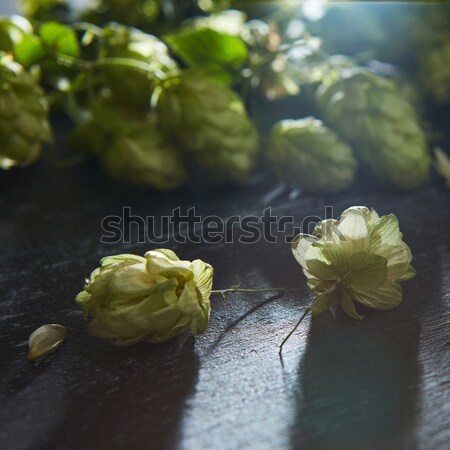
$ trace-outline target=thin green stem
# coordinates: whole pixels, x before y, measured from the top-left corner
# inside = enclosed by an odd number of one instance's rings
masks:
[[[279,292],[283,293],[285,289],[281,288],[274,288],[252,289],[242,289],[237,286],[236,287],[224,289],[222,290],[213,290],[212,289],[211,294],[220,294],[222,297],[223,301],[227,301],[226,293],[227,294],[232,292],[251,293],[275,292]]]
[[[279,352],[280,358],[282,353],[283,347],[284,345],[295,332],[303,320],[310,311],[310,310],[311,309],[307,308],[295,326],[283,340],[279,347]]]
[[[272,52],[273,53],[283,53],[294,48],[298,47],[302,47],[306,45],[307,45],[307,41],[304,39],[299,39],[287,44],[282,45],[277,49]]]
[[[211,293],[214,294],[224,293],[235,292],[251,293],[272,292],[284,292],[284,288],[277,288],[257,289],[251,289],[231,288],[227,288],[229,289],[217,290],[212,290]]]

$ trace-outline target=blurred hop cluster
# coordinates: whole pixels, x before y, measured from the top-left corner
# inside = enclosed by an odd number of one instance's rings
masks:
[[[279,178],[284,182],[297,184],[306,190],[330,192],[341,191],[352,184],[357,164],[350,147],[331,130],[323,125],[322,121],[309,117],[298,120],[284,120],[277,123],[273,127],[267,154],[269,160],[272,164]]]
[[[187,175],[180,154],[155,126],[149,117],[135,116],[113,103],[103,100],[91,106],[91,116],[86,122],[74,129],[71,138],[74,147],[97,158],[102,168],[114,179],[130,184],[142,187],[150,187],[163,191],[174,189],[180,186],[186,181]]]
[[[42,86],[52,113],[65,114],[75,127],[71,137],[75,149],[97,157],[101,167],[114,179],[159,190],[176,189],[186,181],[189,169],[199,167],[215,182],[245,184],[257,164],[262,144],[268,142],[266,164],[283,183],[294,184],[309,192],[337,192],[348,188],[360,173],[374,175],[381,183],[407,190],[420,187],[428,179],[430,163],[428,145],[444,145],[440,125],[447,110],[435,115],[435,108],[450,105],[450,5],[428,2],[398,3],[353,2],[345,6],[339,2],[308,1],[299,6],[294,3],[221,0],[17,0],[23,16],[0,17],[0,50],[13,59],[1,65],[2,77],[16,78],[16,85],[2,84],[0,101],[0,132],[9,140],[2,146],[0,167],[29,164],[37,158],[42,144],[50,139],[43,94],[33,80]],[[24,79],[39,101],[21,100],[25,94],[17,87]],[[6,70],[18,62],[24,70]],[[15,98],[15,110],[3,105]]]
[[[404,189],[410,189],[420,186],[428,177],[430,161],[425,136],[418,122],[417,115],[408,102],[398,94],[394,83],[365,69],[356,68],[343,71],[341,77],[329,83],[325,83],[317,90],[317,99],[325,121],[332,126],[346,139],[352,144],[362,164],[369,169],[382,181],[390,183]]]
[[[83,309],[86,319],[92,317],[87,330],[94,336],[110,340],[118,346],[126,346],[142,341],[159,343],[189,331],[194,335],[202,334],[208,327],[210,311],[210,298],[213,276],[213,268],[202,260],[181,261],[173,251],[164,249],[146,252],[145,257],[129,254],[124,254],[102,258],[100,267],[93,271],[83,290],[76,298],[77,304]]]
[[[254,165],[258,151],[258,135],[255,127],[249,118],[242,101],[237,95],[224,84],[209,77],[197,70],[184,70],[179,77],[168,81],[161,94],[159,101],[163,124],[176,138],[181,146],[192,156],[199,166],[206,170],[216,180],[243,182],[248,178],[250,172]]]
[[[313,315],[317,315],[338,303],[348,315],[356,319],[364,318],[356,311],[354,302],[370,308],[385,310],[396,308],[402,301],[402,289],[399,283],[414,277],[416,272],[411,265],[412,257],[410,249],[402,239],[397,218],[392,214],[380,217],[375,210],[364,207],[352,207],[342,213],[339,221],[330,219],[318,223],[313,235],[301,234],[296,237],[292,244],[293,255],[301,266],[315,298],[309,309]]]
[[[51,141],[51,132],[48,120],[48,108],[43,91],[28,72],[24,70],[22,66],[13,61],[11,57],[0,53],[0,159],[0,167],[6,169],[15,165],[26,166],[37,160],[41,151],[42,144]]]
[[[421,62],[419,75],[421,83],[425,91],[430,94],[437,104],[450,104],[450,33],[444,33],[437,37],[423,52]]]

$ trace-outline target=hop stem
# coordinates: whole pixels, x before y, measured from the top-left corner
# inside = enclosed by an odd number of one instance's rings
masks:
[[[277,292],[284,293],[284,289],[282,288],[273,288],[251,289],[245,289],[237,287],[231,287],[233,288],[229,288],[221,290],[213,290],[212,289],[211,294],[220,294],[225,302],[227,299],[225,294],[233,292],[252,293],[273,292]]]
[[[310,310],[311,309],[307,308],[297,323],[294,327],[289,333],[283,340],[279,347],[279,355],[281,358],[283,347],[284,345],[295,332],[303,320],[310,311]]]

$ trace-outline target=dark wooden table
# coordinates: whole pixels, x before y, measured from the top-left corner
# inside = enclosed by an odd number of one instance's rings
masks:
[[[411,193],[386,190],[367,183],[335,196],[317,196],[281,190],[274,179],[260,170],[244,188],[215,187],[199,181],[181,192],[163,195],[129,189],[108,181],[92,163],[56,170],[44,161],[31,169],[0,172],[0,446],[1,450],[86,449],[321,449],[427,450],[448,449],[449,431],[448,309],[450,272],[449,241],[449,196],[440,180],[433,179],[425,188]],[[406,242],[411,246],[418,277],[404,284],[404,302],[393,312],[365,312],[366,318],[360,322],[330,311],[312,321],[308,318],[285,348],[284,368],[278,358],[278,345],[311,300],[304,278],[281,233],[276,243],[232,244],[165,244],[186,259],[201,258],[214,265],[216,289],[242,283],[243,287],[283,286],[287,291],[283,297],[266,294],[232,294],[227,303],[213,296],[210,328],[199,338],[181,337],[160,345],[141,344],[122,349],[87,335],[82,315],[73,300],[88,275],[105,255],[124,252],[143,253],[155,245],[139,243],[136,231],[130,244],[100,244],[102,219],[129,206],[136,215],[160,217],[178,206],[185,210],[193,205],[201,216],[261,215],[268,206],[277,217],[294,215],[298,224],[308,215],[323,217],[325,205],[332,205],[336,215],[350,205],[371,205],[383,214],[394,212],[398,216]],[[36,366],[25,361],[28,335],[40,325],[54,322],[68,326],[68,338],[58,353]],[[2,4],[3,13],[11,11],[12,1]],[[59,135],[65,135],[64,124],[58,124]],[[440,116],[445,127],[449,116]]]
[[[315,196],[280,189],[275,180],[260,170],[243,188],[215,187],[199,181],[182,191],[164,195],[125,188],[106,179],[93,164],[86,163],[66,169],[53,170],[50,163],[42,162],[32,168],[0,173],[0,277],[1,281],[0,300],[0,448],[5,450],[74,449],[233,449],[240,448],[357,449],[448,449],[449,434],[447,325],[450,260],[449,255],[449,196],[440,180],[434,179],[422,189],[412,193],[384,190],[369,183],[335,196]],[[311,300],[305,279],[280,233],[276,243],[233,244],[166,244],[186,259],[201,258],[215,266],[215,288],[229,287],[240,283],[246,287],[282,286],[287,290],[283,297],[266,294],[232,294],[226,303],[213,296],[210,328],[196,339],[184,336],[160,345],[141,344],[121,349],[87,334],[82,316],[73,299],[102,256],[124,252],[143,253],[154,245],[137,243],[137,232],[130,244],[100,244],[102,218],[129,206],[136,215],[160,217],[179,205],[183,210],[194,205],[201,216],[259,215],[270,205],[275,216],[294,215],[297,223],[310,214],[323,217],[325,205],[332,205],[336,215],[350,205],[371,205],[382,214],[393,212],[398,216],[406,242],[411,246],[418,277],[404,284],[404,302],[393,312],[365,312],[366,318],[360,322],[330,311],[312,321],[308,318],[285,348],[284,368],[278,358],[278,345]],[[68,326],[68,338],[58,353],[36,366],[25,361],[28,335],[39,325],[56,322]],[[56,126],[64,136],[64,123]]]

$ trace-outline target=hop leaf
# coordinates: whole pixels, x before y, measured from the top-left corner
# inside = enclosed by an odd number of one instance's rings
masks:
[[[284,120],[274,125],[268,148],[268,157],[273,165],[280,180],[289,183],[295,183],[307,190],[314,191],[328,191],[333,192],[345,189],[352,183],[357,163],[352,154],[352,149],[331,130],[324,126],[320,120],[310,117],[299,120]]]
[[[403,242],[397,219],[393,214],[379,217],[376,211],[363,207],[352,207],[343,212],[339,221],[327,221],[319,222],[313,235],[299,234],[291,244],[294,257],[301,266],[315,297],[309,309],[315,316],[338,302],[346,313],[356,319],[362,319],[355,309],[354,302],[358,303],[370,308],[385,310],[396,308],[402,301],[402,290],[399,283],[414,277],[415,271],[411,264],[412,256],[409,247]]]
[[[370,169],[380,180],[392,183],[404,189],[411,189],[420,186],[428,177],[430,161],[425,136],[409,103],[398,94],[394,83],[363,69],[350,69],[343,72],[343,76],[332,82],[323,84],[317,91],[317,98],[326,123],[330,124],[346,139],[351,142],[362,164]]]
[[[24,70],[22,66],[15,62],[9,57],[0,54],[0,140],[1,144],[0,153],[0,167],[5,169],[15,165],[26,166],[36,161],[40,155],[42,144],[51,141],[51,132],[48,120],[48,107],[42,90],[34,81],[30,74]]]
[[[196,70],[183,71],[179,79],[169,82],[162,91],[159,101],[163,124],[200,166],[209,172],[213,178],[226,181],[243,182],[247,179],[254,165],[258,150],[258,137],[255,127],[247,115],[245,108],[240,98],[226,86]]]
[[[181,29],[165,37],[165,40],[180,57],[191,67],[199,67],[206,71],[212,76],[229,81],[232,73],[242,68],[243,64],[247,57],[247,49],[244,43],[239,37],[210,28],[199,26],[194,26]]]
[[[83,310],[86,318],[93,316],[87,330],[94,336],[111,340],[115,344],[121,346],[129,345],[142,341],[158,343],[189,331],[195,336],[205,331],[208,325],[210,312],[210,298],[213,276],[213,268],[208,264],[200,260],[191,261],[181,261],[174,252],[166,249],[159,249],[145,253],[145,257],[124,254],[103,258],[100,267],[93,271],[82,292],[76,297],[76,301]]]

